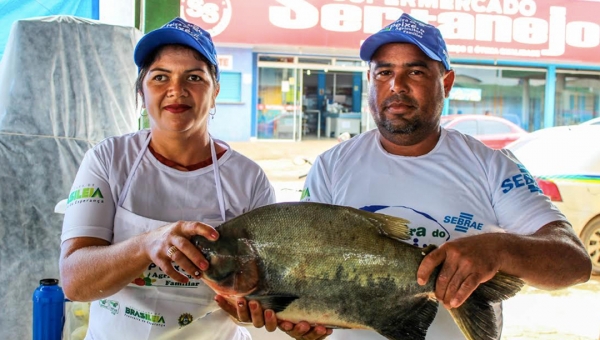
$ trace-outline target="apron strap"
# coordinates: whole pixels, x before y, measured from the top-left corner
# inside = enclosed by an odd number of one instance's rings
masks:
[[[149,131],[147,138],[142,147],[131,168],[131,171],[127,178],[123,188],[119,196],[118,206],[121,207],[127,195],[133,176],[142,160],[144,154],[147,149],[151,139],[151,134]]]
[[[217,156],[213,139],[211,136],[210,141],[211,153],[213,164],[213,168],[217,193],[217,197],[219,205],[222,221],[225,222],[226,220],[225,206],[224,195],[222,188],[220,177],[220,173]]]

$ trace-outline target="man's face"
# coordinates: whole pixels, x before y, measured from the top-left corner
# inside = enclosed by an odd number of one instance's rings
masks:
[[[454,80],[454,71],[445,72],[442,63],[433,60],[426,55],[415,45],[407,43],[392,43],[381,46],[372,57],[368,74],[369,86],[369,94],[368,103],[374,120],[384,138],[398,145],[413,145],[425,139],[432,134],[439,132],[439,120],[443,106],[444,98],[448,96]]]

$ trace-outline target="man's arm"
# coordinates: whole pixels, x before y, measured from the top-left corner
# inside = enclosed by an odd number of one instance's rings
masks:
[[[549,290],[560,289],[589,280],[592,266],[591,261],[581,241],[574,232],[570,224],[563,221],[555,221],[547,224],[530,236],[516,236],[514,240],[507,240],[501,249],[503,250],[501,256],[502,262],[500,271],[520,277],[530,285],[542,289]],[[516,235],[506,234],[512,236]]]
[[[567,222],[555,221],[545,225],[532,235],[520,235],[505,233],[488,233],[449,241],[427,255],[422,261],[417,274],[418,284],[425,284],[436,267],[442,265],[436,283],[436,297],[449,308],[459,307],[480,284],[489,280],[499,271],[519,277],[532,286],[548,290],[565,288],[588,280],[591,274],[591,261],[581,242]]]

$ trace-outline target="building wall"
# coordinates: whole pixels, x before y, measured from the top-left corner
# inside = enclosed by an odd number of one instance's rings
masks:
[[[214,117],[209,123],[209,130],[214,137],[228,141],[246,141],[250,139],[252,123],[252,87],[255,82],[251,75],[254,68],[251,48],[235,48],[221,47],[217,46],[217,52],[220,57],[227,56],[231,56],[231,61],[230,70],[225,69],[220,72],[237,72],[241,73],[241,101],[236,103],[230,102],[225,103],[221,102],[217,102],[217,111]]]

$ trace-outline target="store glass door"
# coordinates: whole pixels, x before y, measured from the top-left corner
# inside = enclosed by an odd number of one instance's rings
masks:
[[[257,137],[261,139],[290,139],[296,141],[301,139],[301,108],[300,95],[298,90],[302,84],[298,84],[298,70],[291,68],[281,68],[259,67],[259,74],[258,104],[257,113]]]

